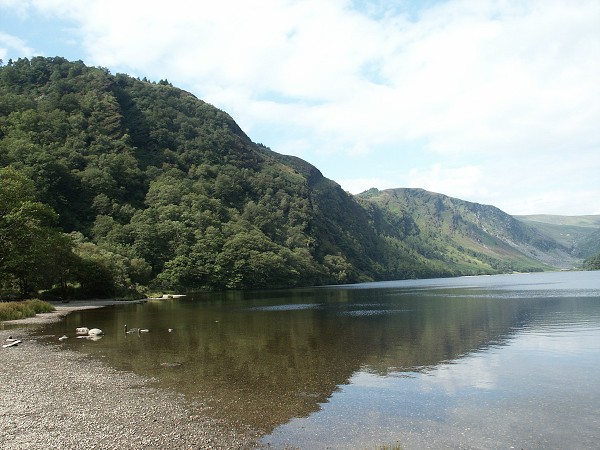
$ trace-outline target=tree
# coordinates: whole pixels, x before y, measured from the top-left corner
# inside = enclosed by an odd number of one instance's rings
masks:
[[[57,215],[48,205],[35,201],[33,182],[14,169],[10,167],[0,169],[0,279],[5,284],[12,281],[17,283],[20,293],[24,296],[33,291],[36,286],[52,277],[52,271],[57,271],[57,255],[70,251],[69,242],[62,238],[62,233],[52,225],[57,221]]]
[[[225,243],[221,252],[216,259],[216,265],[223,270],[223,274],[225,287],[237,289],[242,288],[260,288],[287,285],[290,279],[290,268],[281,254],[282,248],[274,243],[259,230],[243,224],[235,224],[244,230],[237,230]]]
[[[584,263],[583,268],[586,270],[600,270],[600,253],[596,255],[585,260]]]

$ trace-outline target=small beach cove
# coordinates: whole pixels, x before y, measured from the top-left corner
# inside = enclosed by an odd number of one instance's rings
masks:
[[[10,336],[23,342],[17,346],[0,349],[0,427],[0,449],[78,448],[83,445],[101,449],[116,448],[128,449],[143,448],[251,448],[257,436],[250,430],[211,417],[204,402],[190,401],[180,394],[157,388],[153,379],[112,368],[101,361],[75,351],[61,349],[60,344],[49,344],[35,334],[39,326],[61,320],[71,312],[125,303],[112,300],[93,300],[89,301],[73,301],[67,304],[55,304],[56,311],[21,320],[3,322],[0,328],[0,342],[4,343]]]

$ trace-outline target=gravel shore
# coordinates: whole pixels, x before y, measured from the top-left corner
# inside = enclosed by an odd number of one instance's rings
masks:
[[[0,341],[3,345],[9,336],[23,340],[18,346],[0,349],[0,449],[76,449],[80,448],[101,449],[196,449],[225,448],[229,449],[254,448],[257,435],[249,430],[243,431],[209,415],[204,404],[188,402],[182,395],[154,388],[152,380],[130,373],[118,371],[98,361],[79,353],[61,349],[57,346],[37,340],[27,327],[0,329]],[[20,324],[42,323],[56,320],[76,309],[104,306],[107,302],[92,302],[73,305],[57,306],[57,311],[16,322]]]

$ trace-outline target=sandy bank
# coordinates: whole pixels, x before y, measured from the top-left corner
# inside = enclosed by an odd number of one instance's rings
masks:
[[[130,303],[121,301],[106,299],[98,299],[94,300],[79,300],[66,303],[51,302],[56,309],[54,312],[37,314],[36,316],[17,320],[2,321],[1,324],[0,329],[5,325],[24,325],[49,323],[60,320],[66,315],[73,311],[89,309],[96,309],[106,306]],[[134,304],[139,301],[133,301]]]
[[[109,305],[113,301],[90,301],[56,305],[57,311],[18,321],[5,322],[18,326],[0,330],[0,342],[4,342],[10,335],[23,341],[19,346],[0,349],[0,449],[88,448],[107,449],[163,449],[252,448],[255,435],[249,431],[242,432],[226,423],[210,417],[204,404],[189,402],[180,395],[155,388],[152,380],[129,373],[118,371],[98,361],[76,352],[60,349],[59,345],[46,344],[32,335],[30,330],[18,327],[19,324],[34,324],[57,320],[72,311]]]

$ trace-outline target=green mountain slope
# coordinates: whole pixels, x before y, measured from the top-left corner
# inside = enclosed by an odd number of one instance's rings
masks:
[[[568,266],[573,260],[563,245],[495,209],[416,190],[373,191],[354,197],[320,174],[317,168],[298,158],[282,155],[250,140],[229,115],[164,81],[154,83],[59,58],[35,57],[0,67],[0,168],[11,167],[10,177],[25,176],[33,185],[36,200],[51,207],[58,215],[58,227],[70,235],[78,267],[88,268],[86,274],[72,266],[61,269],[61,285],[85,285],[89,296],[102,290],[107,295],[149,284],[157,289],[210,289],[271,287],[530,270]],[[0,284],[10,286],[18,276],[23,287],[32,277],[0,272]],[[0,228],[0,251],[6,247]]]
[[[383,233],[404,241],[424,255],[444,262],[451,267],[464,272],[479,270],[483,273],[494,271],[507,271],[540,270],[547,266],[567,268],[577,264],[580,260],[570,255],[569,248],[531,227],[517,220],[493,206],[477,204],[418,189],[393,189],[381,191],[372,189],[358,196],[379,206],[387,215],[378,227]]]
[[[514,216],[518,219],[551,237],[563,245],[570,248],[573,255],[584,258],[590,257],[600,252],[600,215],[572,216],[540,215],[528,215],[526,216]]]

